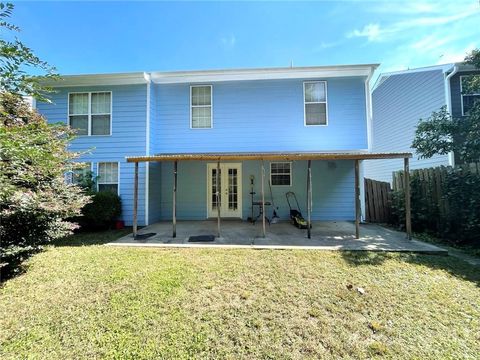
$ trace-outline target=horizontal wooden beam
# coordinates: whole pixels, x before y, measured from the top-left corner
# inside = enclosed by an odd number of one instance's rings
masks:
[[[412,157],[412,153],[371,153],[349,152],[343,153],[218,153],[178,154],[161,154],[149,156],[127,157],[127,162],[151,162],[174,161],[216,161],[243,160],[289,161],[300,160],[358,160],[381,159],[403,159]]]

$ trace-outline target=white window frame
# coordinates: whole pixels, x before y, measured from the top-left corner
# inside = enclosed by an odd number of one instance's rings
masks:
[[[214,125],[213,120],[213,85],[205,84],[198,84],[196,85],[191,85],[190,88],[190,129],[193,130],[206,130],[213,129]],[[211,126],[207,128],[201,128],[193,127],[193,107],[198,107],[196,108],[205,107],[210,107],[211,109]],[[192,104],[193,92],[193,88],[195,88],[196,87],[210,87],[210,100],[211,104],[209,105],[194,105]]]
[[[460,78],[460,85],[461,103],[461,110],[462,116],[466,116],[468,115],[464,113],[463,97],[466,96],[471,96],[480,95],[480,93],[467,94],[463,94],[462,78],[476,75],[480,76],[480,74],[470,74],[468,75],[461,75]]]
[[[118,168],[117,175],[117,183],[101,183],[104,184],[117,184],[117,195],[121,196],[120,195],[120,179],[121,163],[117,161],[98,161],[96,165],[96,187],[97,193],[99,190],[99,184],[100,186],[99,178],[100,180],[99,171],[99,165],[103,163],[117,163],[117,170]]]
[[[293,183],[293,169],[292,162],[290,161],[273,161],[275,162],[270,162],[270,182],[271,186],[276,187],[291,187]],[[273,183],[272,178],[272,164],[289,164],[290,170],[290,174],[289,172],[290,178],[290,182],[287,186],[287,184],[278,185]],[[287,175],[285,174],[274,174],[277,175]]]
[[[303,81],[303,100],[304,122],[304,126],[309,127],[313,126],[324,127],[328,126],[328,94],[328,90],[327,81],[325,80],[311,80],[307,81]],[[306,121],[306,105],[309,104],[322,104],[324,103],[325,104],[326,116],[326,123],[324,124],[307,124]],[[324,83],[325,87],[325,101],[310,102],[306,102],[305,95],[305,85],[311,83]]]
[[[76,135],[79,136],[96,136],[94,137],[110,136],[112,135],[113,113],[113,96],[112,91],[104,91],[98,90],[100,91],[89,91],[69,92],[67,95],[67,122],[70,127],[70,114],[69,110],[70,106],[70,94],[88,94],[88,127],[86,135]],[[110,93],[110,113],[100,114],[92,114],[91,109],[92,103],[91,99],[93,93]],[[92,115],[110,115],[110,129],[109,134],[97,135],[91,135],[92,123]]]

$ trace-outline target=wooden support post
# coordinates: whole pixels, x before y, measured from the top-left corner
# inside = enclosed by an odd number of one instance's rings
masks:
[[[261,184],[262,204],[262,235],[265,239],[266,235],[266,229],[265,218],[266,214],[265,209],[265,201],[264,186],[265,174],[265,170],[263,161],[262,160],[261,175]]]
[[[308,160],[307,181],[307,231],[308,239],[311,239],[311,221],[312,201],[312,183],[311,174],[311,160]]]
[[[173,188],[173,204],[172,208],[173,208],[172,218],[173,232],[172,237],[175,238],[176,236],[176,206],[177,200],[176,202],[177,186],[177,175],[178,165],[177,161],[174,161],[174,167],[173,171],[174,175]]]
[[[138,206],[138,162],[135,162],[134,169],[134,186],[133,213],[133,234],[134,240],[137,236],[137,226]]]
[[[360,217],[361,213],[360,194],[360,186],[359,165],[359,160],[355,160],[355,238],[358,239],[360,238]]]
[[[409,158],[404,158],[404,169],[405,201],[405,213],[406,229],[407,239],[411,240],[412,236],[411,221],[411,206],[410,183],[409,162]]]
[[[220,228],[221,224],[220,225],[221,220],[220,195],[220,161],[217,162],[216,179],[216,195],[217,215],[217,237],[221,236]]]

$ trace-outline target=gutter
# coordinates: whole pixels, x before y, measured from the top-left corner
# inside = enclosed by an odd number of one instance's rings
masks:
[[[445,89],[445,93],[447,109],[451,116],[452,107],[451,98],[451,89],[450,80],[458,71],[459,70],[457,65],[454,65],[453,70],[452,72],[445,77],[445,83],[444,81]],[[448,162],[450,166],[454,166],[455,164],[454,154],[453,151],[448,153]]]

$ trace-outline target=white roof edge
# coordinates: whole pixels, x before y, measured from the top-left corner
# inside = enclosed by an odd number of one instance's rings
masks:
[[[391,76],[406,74],[421,72],[436,71],[441,71],[444,73],[448,72],[453,69],[454,66],[460,63],[448,63],[446,64],[441,64],[415,68],[409,69],[390,72],[380,73],[376,80],[375,84],[373,86],[372,91],[373,91],[382,84],[384,80]]]
[[[147,83],[149,78],[156,83],[180,83],[210,81],[208,82],[221,81],[277,79],[312,78],[347,76],[370,76],[380,64],[360,64],[358,65],[316,66],[310,67],[288,67],[266,68],[225,69],[209,70],[176,71],[164,72],[159,71],[149,72],[116,73],[106,74],[92,74],[62,75],[60,80],[46,80],[42,81],[43,85],[54,87],[87,86],[98,85],[116,85],[143,84]]]
[[[313,78],[348,76],[370,76],[380,64],[363,64],[361,65],[348,65],[326,66],[304,67],[257,68],[213,70],[185,71],[163,72],[152,72],[152,82],[163,84],[172,83],[199,82],[208,81],[208,82],[223,81],[255,80],[276,79]]]
[[[59,80],[43,80],[41,84],[52,87],[62,87],[81,86],[104,85],[119,85],[142,84],[146,84],[147,80],[144,72],[134,72],[130,73],[116,73],[106,74],[62,75]]]

